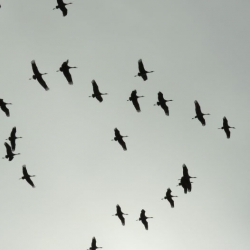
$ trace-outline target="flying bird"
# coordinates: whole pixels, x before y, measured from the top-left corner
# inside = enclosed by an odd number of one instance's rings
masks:
[[[192,189],[191,183],[189,178],[183,176],[182,178],[181,176],[180,183],[176,186],[182,186],[184,190],[184,193],[187,194],[187,191],[191,192],[191,187]]]
[[[228,121],[226,117],[224,117],[223,120],[223,126],[220,128],[218,129],[224,129],[224,130],[226,134],[228,139],[230,138],[230,129],[228,128],[232,128],[235,129],[235,127],[231,127],[228,125]]]
[[[132,102],[134,106],[137,111],[138,112],[142,111],[140,109],[140,107],[138,102],[138,98],[145,97],[143,96],[137,96],[137,91],[135,90],[133,91],[132,91],[131,95],[127,101],[132,101]]]
[[[9,109],[5,106],[8,105],[12,105],[12,103],[6,103],[2,100],[4,99],[0,99],[0,107],[2,110],[6,115],[8,117],[10,116]]]
[[[211,115],[209,114],[203,114],[201,111],[201,109],[199,104],[196,100],[195,103],[194,101],[195,105],[196,116],[191,119],[193,119],[197,118],[201,123],[204,127],[206,124],[204,117],[206,115]]]
[[[121,211],[121,209],[119,205],[117,205],[116,208],[116,214],[112,215],[114,216],[118,216],[118,217],[120,220],[123,226],[125,225],[125,217],[124,219],[123,215],[129,215],[124,213]]]
[[[64,17],[65,16],[66,16],[68,11],[67,10],[66,5],[73,4],[71,3],[64,3],[63,0],[57,0],[57,4],[59,4],[52,10],[59,9],[62,11]]]
[[[115,133],[115,136],[113,140],[111,141],[118,141],[119,143],[122,147],[125,152],[127,149],[125,142],[123,140],[124,137],[129,137],[127,136],[121,136],[120,131],[116,128],[114,129]]]
[[[44,75],[48,74],[46,73],[41,74],[39,71],[35,62],[35,60],[32,60],[31,62],[34,75],[33,75],[31,79],[30,77],[30,81],[33,77],[33,79],[38,81],[43,88],[47,91],[49,90],[49,89],[46,83],[42,77],[42,75]]]
[[[25,180],[24,179],[34,188],[35,186],[30,177],[35,177],[35,175],[29,175],[26,168],[26,165],[23,165],[23,177],[19,178],[21,179]]]
[[[167,116],[169,116],[169,109],[167,105],[166,106],[166,102],[174,101],[172,100],[165,100],[163,96],[162,92],[158,92],[158,101],[155,105],[154,103],[154,106],[159,105],[157,106],[161,106],[161,107],[164,111]]]
[[[97,247],[96,245],[96,241],[95,237],[92,238],[91,247],[87,250],[95,250],[99,248],[103,248],[101,247]]]
[[[146,71],[144,67],[143,63],[141,59],[139,59],[138,64],[139,72],[136,76],[135,74],[135,77],[139,76],[142,77],[145,82],[148,78],[147,77],[147,73],[151,73],[155,71]]]
[[[183,176],[189,178],[189,179],[192,178],[196,178],[198,177],[193,177],[189,176],[188,169],[186,165],[184,163],[182,167],[183,167]]]
[[[6,142],[4,144],[6,148],[6,156],[2,158],[4,159],[5,158],[10,160],[8,161],[12,161],[15,155],[20,155],[20,153],[14,154],[16,153],[13,153],[10,145]]]
[[[101,93],[99,90],[99,88],[95,80],[92,80],[93,92],[95,93],[91,94],[93,95],[88,97],[92,97],[95,98],[100,102],[104,101],[103,100],[102,95],[107,95],[107,93]]]
[[[63,63],[60,68],[57,72],[59,72],[59,71],[63,72],[64,75],[70,85],[74,84],[73,83],[72,77],[69,71],[69,69],[74,68],[78,68],[76,67],[72,67],[68,66],[68,64],[69,60],[68,60],[64,62]]]
[[[152,217],[148,217],[145,215],[145,211],[146,210],[142,209],[140,214],[140,218],[136,221],[141,221],[145,227],[146,230],[148,230],[148,224],[147,219],[150,218],[154,218]]]
[[[162,198],[162,200],[167,199],[169,202],[172,208],[174,207],[174,202],[172,198],[173,197],[179,197],[177,196],[172,196],[171,193],[172,192],[170,188],[168,188],[166,194],[164,198]]]
[[[12,151],[15,151],[16,143],[15,144],[16,139],[23,138],[21,137],[16,137],[16,127],[13,127],[12,131],[11,132],[10,137],[7,139],[5,140],[9,140],[11,144]]]

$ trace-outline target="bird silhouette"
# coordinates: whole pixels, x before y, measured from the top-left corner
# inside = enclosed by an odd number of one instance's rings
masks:
[[[151,73],[155,71],[146,71],[143,64],[142,59],[139,59],[138,64],[139,72],[136,76],[135,74],[135,77],[139,76],[143,78],[144,82],[145,81],[149,78],[147,78],[147,73]]]
[[[33,79],[38,81],[43,88],[47,91],[49,90],[49,89],[46,83],[42,77],[42,75],[44,75],[48,74],[46,73],[41,74],[39,71],[35,62],[35,60],[32,60],[31,62],[34,75],[33,75],[31,79],[30,77],[30,81],[33,77]]]
[[[91,247],[87,250],[95,250],[99,248],[103,248],[101,247],[97,247],[96,245],[96,241],[95,237],[92,238]]]
[[[16,153],[16,154],[12,152],[11,146],[6,142],[4,144],[6,148],[6,156],[2,158],[4,159],[5,158],[10,160],[8,161],[12,161],[15,155],[20,155],[20,153]]]
[[[172,198],[173,197],[179,197],[177,196],[172,196],[171,193],[172,192],[170,188],[168,188],[166,194],[164,198],[162,198],[162,200],[167,199],[169,202],[172,208],[174,207],[174,202]]]
[[[116,214],[112,215],[114,216],[118,216],[118,217],[120,220],[123,226],[125,225],[125,217],[124,219],[123,215],[129,215],[124,213],[121,211],[121,209],[119,205],[117,205],[116,208]]]
[[[57,72],[61,72],[59,71],[63,72],[64,75],[70,85],[74,84],[73,83],[72,77],[69,71],[69,69],[74,68],[78,68],[76,67],[72,67],[68,66],[68,64],[69,60],[68,60],[64,62],[63,63],[60,68]]]
[[[142,209],[140,214],[140,218],[136,221],[141,221],[143,224],[146,230],[148,230],[148,224],[147,219],[152,218],[154,217],[148,217],[145,215],[145,211],[146,210]]]
[[[123,140],[124,137],[129,137],[127,136],[121,136],[120,131],[116,128],[114,129],[115,133],[115,136],[113,140],[111,141],[118,141],[119,143],[122,147],[125,152],[127,149],[125,142]]]
[[[17,141],[15,140],[23,137],[16,137],[16,127],[13,127],[12,131],[11,132],[10,137],[7,139],[5,140],[9,140],[11,144],[12,151],[15,151],[16,145],[15,141]]]
[[[26,168],[26,165],[23,165],[22,169],[23,167],[23,177],[19,178],[21,179],[25,180],[24,179],[34,188],[35,186],[30,177],[35,177],[35,175],[29,175]]]
[[[107,93],[101,93],[99,90],[99,88],[95,80],[92,80],[93,92],[95,93],[91,94],[93,95],[88,97],[92,97],[95,98],[100,102],[104,101],[103,100],[102,95],[107,95]]]
[[[57,0],[57,4],[59,4],[52,10],[59,9],[62,11],[64,17],[65,16],[66,16],[68,11],[67,10],[66,5],[73,4],[71,3],[64,3],[63,0]]]
[[[193,119],[197,118],[201,123],[204,127],[206,124],[204,117],[206,115],[211,115],[209,114],[203,114],[201,111],[201,109],[199,104],[196,100],[195,103],[194,101],[195,105],[196,116],[191,119]]]
[[[232,128],[235,129],[235,127],[231,127],[228,125],[228,121],[226,117],[224,117],[223,120],[223,126],[220,128],[218,129],[224,129],[224,130],[226,134],[228,139],[230,138],[230,130],[228,129]]]
[[[192,178],[196,178],[198,177],[193,177],[189,175],[187,166],[184,163],[183,166],[183,175],[181,179],[180,180],[180,184],[179,182],[178,186],[182,186],[184,190],[185,195],[187,192],[187,191],[191,192],[192,188],[192,182],[189,180]]]
[[[2,100],[4,99],[0,99],[0,107],[2,110],[6,115],[8,117],[10,116],[9,109],[5,106],[8,105],[12,105],[12,103],[6,103]]]
[[[159,105],[157,106],[161,106],[161,107],[164,111],[167,116],[169,116],[169,109],[167,105],[166,106],[166,102],[174,101],[172,100],[165,100],[163,96],[162,92],[158,92],[158,101],[155,105],[154,103],[154,106]]]
[[[140,107],[138,102],[138,98],[145,97],[143,96],[137,96],[137,91],[135,90],[133,91],[132,91],[131,95],[127,101],[132,101],[132,102],[134,106],[137,111],[138,112],[142,111],[140,109]]]

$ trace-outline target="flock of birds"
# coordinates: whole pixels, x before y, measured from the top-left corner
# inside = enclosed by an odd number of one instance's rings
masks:
[[[13,160],[15,155],[19,155],[21,153],[14,153],[16,148],[16,140],[23,137],[16,137],[16,126],[12,130],[8,139],[10,143],[10,146],[6,141],[4,144],[6,148],[6,154],[4,158],[8,159],[9,161]],[[180,181],[177,186],[182,186],[184,193],[191,192],[192,188],[192,184],[191,179],[198,177],[193,177],[189,175],[187,166],[183,163],[183,176],[179,179]],[[48,73],[40,73],[37,66],[35,61],[33,59],[31,63],[33,74],[32,79],[37,80],[42,87],[48,92],[49,88],[42,76]],[[62,72],[64,75],[68,83],[71,85],[73,84],[73,80],[70,71],[70,69],[78,67],[71,67],[68,65],[69,61],[69,60],[63,62],[61,66],[57,72]],[[211,114],[207,113],[202,113],[201,108],[198,102],[199,101],[195,101],[195,108],[196,116],[191,119],[197,119],[201,122],[202,126],[206,126],[206,122],[204,116]],[[174,100],[168,100],[164,99],[163,93],[159,91],[158,96],[158,100],[156,104],[153,104],[161,107],[166,115],[169,116],[169,109],[166,103]],[[97,84],[95,80],[92,80],[93,94],[88,97],[96,98],[100,102],[104,101],[102,95],[107,95],[107,93],[101,93]],[[145,96],[138,96],[136,90],[133,90],[128,100],[132,102],[137,112],[141,111],[138,99]],[[147,74],[154,72],[145,70],[142,60],[140,59],[138,62],[139,73],[134,77],[140,76],[145,82],[148,78]],[[126,152],[127,146],[123,139],[123,138],[129,136],[122,136],[117,128],[114,129],[115,136],[112,141],[117,141]],[[20,179],[26,180],[34,189],[35,186],[31,178],[36,175],[29,175],[29,174],[25,165],[22,166],[23,175]],[[57,5],[54,9],[59,9],[63,12],[63,16],[67,16],[68,12],[66,6],[73,3],[64,3],[63,0],[57,0]],[[136,221],[141,221],[144,226],[147,231],[148,229],[148,224],[147,219],[152,218],[146,216],[146,211],[142,208],[139,219]],[[125,220],[124,215],[129,215],[122,212],[121,208],[118,204],[116,207],[116,213],[112,216],[117,216],[120,220],[123,226],[125,226]],[[236,129],[228,125],[228,121],[225,116],[223,119],[223,126],[219,128],[224,130],[228,139],[230,138],[230,128]],[[170,188],[168,188],[165,197],[161,198],[163,200],[167,199],[173,209],[174,207],[174,202],[173,197],[178,197],[171,195],[172,192]],[[11,105],[11,103],[7,103],[0,99],[0,107],[7,117],[10,117],[10,112],[6,105]],[[89,250],[95,250],[103,247],[97,247],[95,237],[93,237]]]

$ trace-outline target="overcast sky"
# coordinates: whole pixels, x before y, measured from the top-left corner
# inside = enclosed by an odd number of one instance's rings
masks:
[[[104,0],[85,1],[73,0],[73,4],[68,6],[68,16],[63,17],[60,10],[52,10],[57,4],[56,0],[35,1],[31,0],[2,0],[0,12],[0,38],[1,42],[0,71],[0,98],[12,103],[9,118],[0,110],[1,129],[0,133],[1,157],[5,155],[4,142],[13,127],[17,126],[17,135],[24,138],[17,141],[16,153],[22,153],[11,162],[1,159],[0,179],[0,250],[85,250],[90,247],[92,236],[97,238],[97,246],[101,246],[106,250],[151,249],[198,250],[228,250],[233,249],[248,250],[250,243],[250,190],[249,186],[250,172],[250,111],[250,85],[249,58],[250,50],[249,13],[250,1],[222,0],[199,1],[139,0]],[[195,176],[192,192],[185,195],[182,188],[177,186],[185,162],[191,176]],[[49,73],[43,77],[51,90],[45,91],[36,80],[28,80],[33,75],[31,64],[34,59],[41,73]],[[79,67],[71,70],[74,84],[70,86],[61,72],[56,72],[67,58],[70,66]],[[175,100],[169,103],[170,117],[166,116],[160,107],[154,105],[160,90],[165,98]],[[194,100],[199,102],[203,112],[212,114],[205,117],[207,124],[204,128],[197,119],[191,120],[195,115]],[[142,112],[137,113],[128,98],[134,89],[146,97],[139,100]],[[108,92],[102,103],[88,96],[92,94],[92,79],[98,83],[101,92]],[[146,70],[155,70],[145,82],[137,76],[139,59],[143,60]],[[34,174],[35,190],[24,180],[18,180],[22,175],[22,167],[25,163],[30,174]],[[128,150],[124,152],[118,142],[112,142],[116,126],[124,136]],[[222,126],[224,115],[235,129],[228,140],[224,132],[217,129]],[[141,209],[154,218],[149,220],[149,231],[145,230],[141,222],[137,222]],[[115,216],[117,203],[127,214],[125,228]],[[167,188],[172,188],[172,195],[177,195],[174,210],[164,198]]]

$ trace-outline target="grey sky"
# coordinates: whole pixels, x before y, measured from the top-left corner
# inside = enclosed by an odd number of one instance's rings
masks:
[[[249,15],[250,2],[246,1],[157,1],[113,1],[107,0],[83,1],[75,0],[68,7],[68,16],[64,18],[59,10],[52,11],[57,1],[11,0],[1,0],[0,16],[1,46],[0,68],[1,96],[6,102],[12,102],[9,119],[1,110],[0,153],[5,156],[4,142],[13,127],[17,126],[17,135],[24,137],[17,141],[16,152],[22,153],[12,161],[2,160],[0,174],[0,249],[39,250],[87,250],[94,235],[98,245],[108,250],[144,249],[207,250],[249,249],[250,212],[249,165],[250,90],[249,59],[250,50]],[[181,176],[183,162],[187,165],[190,175],[196,176],[192,192],[185,195],[181,187],[176,187]],[[44,78],[50,89],[47,93],[37,82],[28,80],[32,75],[31,62],[34,58],[41,73],[48,73]],[[62,73],[55,73],[67,58],[70,66],[79,67],[71,70],[74,86],[69,86]],[[163,92],[165,98],[175,100],[169,103],[170,117],[165,116],[163,110],[155,106],[158,91]],[[206,117],[206,126],[202,127],[199,121],[190,119],[195,116],[194,99],[200,103],[202,111],[212,115]],[[88,97],[92,92],[92,79],[97,82],[101,91],[109,93],[101,104],[96,100]],[[138,71],[137,61],[141,58],[147,70],[154,70],[146,82],[134,76]],[[134,89],[146,98],[139,99],[142,113],[137,113],[131,103],[126,101]],[[124,136],[129,151],[124,152],[118,143],[111,141],[116,126]],[[36,175],[33,180],[37,188],[33,189],[22,179],[22,164],[26,164],[29,173]],[[116,203],[120,205],[123,211],[128,214],[125,228],[114,216]],[[148,216],[153,216],[147,232],[141,223],[137,222],[141,209],[145,209]],[[177,197],[173,210],[167,201],[160,201],[169,186]],[[221,129],[223,116],[227,117],[230,125],[235,127],[229,141]]]

